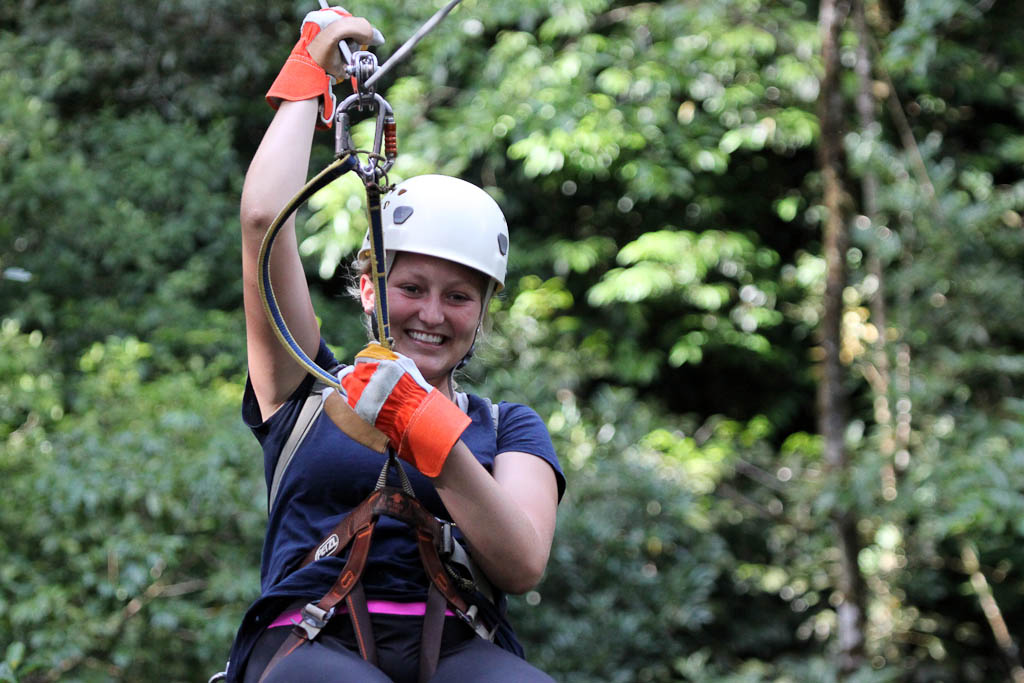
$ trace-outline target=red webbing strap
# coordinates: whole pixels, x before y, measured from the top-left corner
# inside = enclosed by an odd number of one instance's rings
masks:
[[[357,584],[364,570],[368,557],[374,524],[372,523],[358,532],[353,540],[352,547],[345,565],[332,587],[316,605],[320,609],[326,612],[332,609],[345,599]]]
[[[441,524],[418,500],[394,487],[384,487],[377,492],[384,495],[375,504],[373,508],[376,513],[389,516],[405,523],[417,531],[426,530],[433,539],[439,537],[442,529]]]
[[[469,605],[457,590],[441,560],[434,542],[435,536],[418,528],[417,538],[421,561],[431,583],[453,607],[464,614],[468,611]]]
[[[301,568],[318,559],[339,554],[344,550],[360,528],[375,521],[382,514],[394,518],[407,524],[417,530],[426,529],[434,539],[441,535],[441,523],[417,500],[394,487],[387,486],[373,492],[336,525],[324,538],[318,546],[309,552],[298,567]]]
[[[329,592],[315,605],[319,609],[329,613],[338,603],[347,598],[353,590],[358,590],[357,596],[348,604],[360,646],[361,655],[369,661],[368,654],[376,663],[376,653],[365,598],[359,580],[364,570],[368,556],[374,527],[374,520],[356,532],[352,541],[352,547],[345,565]],[[259,680],[262,683],[279,662],[304,643],[310,641],[310,636],[301,623],[294,627],[288,637],[275,654],[264,670]],[[364,649],[364,643],[370,643],[369,649]],[[312,637],[319,632],[318,628]]]
[[[318,546],[309,552],[298,567],[299,570],[316,560],[326,557],[338,555],[344,550],[355,536],[358,530],[374,522],[379,515],[376,509],[379,504],[379,499],[385,494],[384,490],[374,491],[338,523],[324,538]]]
[[[375,491],[341,520],[319,545],[306,555],[300,568],[324,557],[339,555],[351,542],[351,549],[345,565],[332,587],[314,607],[328,613],[344,600],[349,610],[361,656],[373,664],[377,663],[376,649],[365,595],[360,580],[367,562],[375,523],[382,514],[406,523],[415,530],[421,562],[430,581],[421,642],[419,678],[424,683],[433,675],[439,660],[445,609],[448,604],[464,615],[469,611],[468,604],[456,588],[442,562],[436,545],[443,526],[417,499],[394,487],[384,487]],[[280,661],[311,637],[301,624],[295,627],[266,667],[260,679],[261,683]]]

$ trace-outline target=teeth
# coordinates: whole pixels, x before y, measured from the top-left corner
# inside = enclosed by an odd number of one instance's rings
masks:
[[[435,344],[442,344],[444,336],[429,334],[415,331],[411,331],[407,333],[409,337],[415,340]]]

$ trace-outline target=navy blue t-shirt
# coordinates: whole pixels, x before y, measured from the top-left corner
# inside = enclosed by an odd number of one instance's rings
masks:
[[[286,605],[298,599],[319,599],[330,589],[344,565],[347,553],[322,559],[297,570],[303,558],[349,512],[371,494],[387,457],[355,442],[337,428],[326,414],[320,413],[284,473],[268,521],[261,562],[261,597],[250,607],[236,637],[231,656],[230,681],[240,677],[252,646],[260,633]],[[495,455],[512,451],[530,454],[549,462],[556,476],[560,500],[566,483],[546,427],[535,411],[525,405],[500,402],[497,433],[489,401],[470,394],[467,412],[472,421],[460,438],[488,471],[492,471]],[[362,582],[368,599],[414,602],[426,600],[428,581],[421,564],[415,538],[404,523],[385,516],[378,521]],[[243,402],[243,418],[263,447],[266,480],[269,492],[281,449],[291,432],[315,380],[310,375],[268,420],[263,421],[251,384],[247,382]],[[438,518],[451,519],[429,478],[402,462],[418,499]],[[322,341],[315,363],[327,370],[335,366],[337,360]],[[400,486],[396,474],[392,471],[389,485]]]

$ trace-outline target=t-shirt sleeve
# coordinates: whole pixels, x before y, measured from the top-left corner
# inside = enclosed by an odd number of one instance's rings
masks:
[[[308,395],[315,381],[313,375],[307,375],[293,393],[277,411],[264,421],[250,380],[247,376],[242,403],[242,417],[244,422],[251,430],[263,447],[265,456],[272,461],[276,458],[296,421],[305,399]],[[318,366],[328,370],[336,364],[335,357],[322,339],[315,361]]]
[[[546,461],[552,468],[555,474],[558,488],[558,499],[561,500],[566,486],[566,481],[549,433],[541,417],[531,408],[522,404],[502,402],[499,407],[499,416],[496,453],[513,452],[529,453]]]

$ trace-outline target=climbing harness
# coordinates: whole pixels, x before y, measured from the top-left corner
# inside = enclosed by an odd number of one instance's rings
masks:
[[[281,660],[304,643],[314,640],[337,610],[344,606],[351,617],[361,656],[376,664],[376,653],[366,599],[360,580],[366,565],[374,528],[381,514],[406,522],[416,537],[421,561],[430,582],[421,638],[420,681],[428,680],[438,663],[445,611],[449,607],[480,636],[493,641],[497,625],[485,626],[476,603],[481,597],[494,605],[497,594],[453,534],[454,524],[435,518],[416,498],[409,479],[384,435],[357,415],[342,396],[340,377],[316,365],[293,338],[277,303],[270,275],[270,256],[274,242],[285,223],[312,195],[347,172],[354,172],[363,182],[367,198],[371,276],[375,293],[374,327],[377,340],[388,349],[393,345],[387,304],[386,265],[380,195],[389,190],[388,173],[398,156],[395,116],[387,100],[375,90],[375,83],[399,61],[461,1],[451,0],[435,14],[381,66],[372,52],[352,49],[344,40],[339,45],[354,91],[335,108],[335,160],[313,178],[286,204],[267,230],[258,255],[258,290],[266,313],[279,340],[296,361],[317,381],[283,450],[274,474],[268,504],[273,506],[283,473],[320,412],[326,412],[338,427],[357,442],[387,456],[373,493],[350,513],[305,558],[300,566],[349,550],[347,561],[331,589],[319,600],[311,602],[301,609],[302,618],[262,673],[261,682]],[[357,112],[376,113],[376,126],[371,150],[357,150],[351,135],[352,116]],[[389,471],[396,470],[401,487],[387,486]]]
[[[408,479],[397,460],[389,458],[380,474],[374,492],[341,520],[303,560],[300,568],[326,557],[336,556],[349,547],[348,559],[331,588],[320,600],[308,602],[300,611],[301,617],[261,674],[260,681],[265,680],[279,663],[303,644],[313,641],[343,604],[351,619],[360,654],[367,662],[377,665],[377,657],[366,597],[360,582],[367,563],[375,525],[382,515],[404,522],[414,530],[421,562],[430,581],[420,640],[419,682],[424,683],[433,675],[439,659],[441,638],[446,609],[450,608],[482,638],[492,640],[497,627],[486,628],[478,608],[467,595],[494,590],[487,584],[483,584],[471,564],[461,565],[460,559],[466,560],[465,551],[453,536],[453,524],[436,518],[415,497]],[[388,471],[394,466],[398,470],[401,488],[386,485]]]
[[[366,597],[360,583],[367,561],[374,528],[380,516],[384,515],[406,523],[415,532],[421,563],[430,582],[421,634],[419,681],[427,681],[435,670],[439,657],[445,610],[449,608],[479,636],[492,642],[498,625],[487,626],[477,603],[482,599],[493,605],[499,604],[500,596],[455,536],[455,524],[433,516],[417,499],[407,475],[398,460],[389,454],[377,480],[373,493],[340,521],[302,561],[299,568],[326,557],[336,556],[350,547],[347,560],[331,589],[318,601],[311,601],[300,610],[301,618],[260,675],[262,682],[280,661],[306,642],[313,641],[340,608],[349,613],[361,657],[372,663],[378,663]],[[268,504],[271,510],[276,502],[278,487],[293,457],[320,413],[329,410],[326,397],[337,394],[326,383],[316,382],[305,402],[278,459]],[[499,426],[499,406],[484,399],[488,405],[496,436]],[[468,410],[469,397],[461,392],[454,397],[462,410]],[[392,469],[397,472],[400,488],[387,485],[388,475]],[[339,372],[338,380],[353,368],[339,364],[331,370]],[[386,441],[377,450],[384,451]]]

